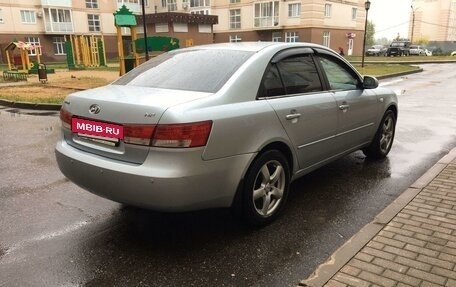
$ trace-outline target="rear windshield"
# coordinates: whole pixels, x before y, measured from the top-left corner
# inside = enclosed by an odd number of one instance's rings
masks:
[[[172,52],[163,54],[152,59],[134,69],[117,80],[112,84],[121,85],[127,85],[158,88],[184,90],[213,93],[218,91],[241,65],[250,57],[255,53],[248,51],[226,50],[177,50]]]

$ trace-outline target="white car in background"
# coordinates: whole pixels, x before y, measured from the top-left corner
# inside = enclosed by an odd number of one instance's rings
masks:
[[[425,49],[421,46],[417,45],[411,45],[410,47],[409,54],[412,55],[416,55],[420,56],[422,55],[426,55]]]

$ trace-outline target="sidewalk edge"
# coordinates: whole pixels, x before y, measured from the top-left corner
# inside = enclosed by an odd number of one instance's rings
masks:
[[[456,158],[456,148],[453,148],[448,154],[443,157],[417,180],[396,199],[375,217],[374,220],[366,225],[339,248],[323,263],[306,279],[300,282],[298,286],[317,287],[323,286],[353,257],[390,221],[417,195],[453,160]]]

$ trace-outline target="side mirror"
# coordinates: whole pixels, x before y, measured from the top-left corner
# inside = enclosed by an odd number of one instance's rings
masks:
[[[375,77],[369,76],[364,76],[363,81],[363,85],[364,89],[374,89],[378,87],[379,86],[379,82],[378,81]]]

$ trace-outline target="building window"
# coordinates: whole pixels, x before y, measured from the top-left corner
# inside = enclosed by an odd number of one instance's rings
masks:
[[[230,35],[229,38],[229,42],[241,42],[242,40],[242,38],[238,35]]]
[[[35,24],[36,22],[36,20],[35,11],[29,10],[20,10],[21,18],[22,23],[31,24]]]
[[[98,4],[98,0],[86,0],[85,2],[86,4],[86,8],[95,9],[99,8]]]
[[[167,6],[167,0],[161,0],[161,4],[163,8]]]
[[[291,3],[293,4],[288,4],[288,17],[300,17],[301,11],[301,3]]]
[[[273,27],[278,25],[279,17],[279,4],[278,0],[273,2],[267,2],[255,3],[254,14],[254,27]]]
[[[198,32],[201,33],[212,33],[212,26],[209,24],[198,24]]]
[[[230,0],[230,4],[233,4],[240,3],[240,0]]]
[[[168,23],[156,23],[155,25],[155,29],[156,33],[164,33],[169,31],[169,28]]]
[[[231,10],[230,11],[230,28],[233,29],[237,29],[241,28],[241,9],[233,9]]]
[[[88,19],[88,23],[89,31],[92,32],[100,32],[101,30],[100,23],[100,19],[99,15],[93,14],[89,14],[87,15]]]
[[[297,42],[299,41],[299,37],[297,32],[286,32],[285,35],[285,42]]]
[[[357,8],[352,8],[352,20],[356,20],[357,18]]]
[[[331,17],[332,9],[332,5],[330,4],[325,4],[325,9],[324,16],[327,17]]]
[[[186,23],[175,23],[177,22],[173,23],[174,32],[186,32],[184,33],[188,32],[188,24]]]
[[[65,42],[64,37],[58,36],[57,37],[53,37],[53,41],[54,53],[56,55],[65,55]]]
[[[208,9],[203,9],[201,10],[194,10],[189,13],[193,14],[206,15],[208,15],[210,14],[210,10]]]
[[[272,42],[281,42],[281,38],[282,34],[281,32],[273,32],[272,35]]]
[[[330,45],[330,33],[329,31],[325,31],[324,33],[323,31],[323,46],[329,47]]]
[[[167,0],[167,2],[168,12],[172,12],[177,10],[177,5],[176,0]]]
[[[190,0],[190,7],[209,7],[210,5],[210,0]]]
[[[40,41],[39,37],[25,37],[25,42],[34,46],[40,46]],[[33,49],[28,51],[29,56],[30,55],[35,56],[37,55],[37,50],[40,55],[41,55],[41,49],[39,48],[35,49]]]

